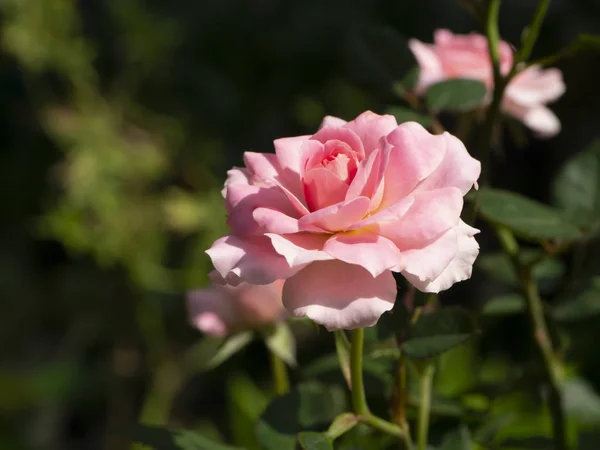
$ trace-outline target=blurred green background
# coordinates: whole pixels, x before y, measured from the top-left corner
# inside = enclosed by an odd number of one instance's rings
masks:
[[[326,113],[348,119],[367,109],[379,112],[398,101],[388,83],[414,65],[405,48],[407,36],[430,42],[436,27],[465,33],[477,29],[477,22],[456,2],[448,0],[170,0],[1,0],[0,5],[2,40],[0,73],[0,285],[0,449],[121,449],[129,445],[109,432],[137,421],[145,403],[147,417],[180,425],[208,427],[229,434],[227,374],[242,369],[259,385],[268,383],[268,356],[257,342],[215,371],[183,380],[169,361],[201,337],[187,322],[182,292],[205,284],[210,266],[204,250],[227,230],[220,192],[227,168],[240,163],[243,150],[270,152],[274,138],[311,133]],[[502,154],[495,154],[494,184],[548,202],[551,180],[562,164],[600,133],[600,54],[584,52],[561,61],[568,93],[553,107],[563,124],[563,132],[552,141],[521,140],[507,133]],[[510,370],[521,370],[531,357],[526,318],[513,315],[487,323],[484,335],[442,371],[440,392],[453,397],[477,374],[505,380]],[[579,33],[600,33],[600,0],[553,0],[533,57],[547,56],[567,46]],[[598,317],[589,319],[568,336],[579,344],[569,356],[591,387],[600,388],[600,364],[596,342],[600,337]],[[484,268],[477,270],[472,282],[462,283],[441,299],[474,308],[503,289],[489,282]],[[600,271],[598,244],[592,242],[584,253],[555,262],[562,283],[572,283]],[[516,44],[535,7],[535,0],[507,0],[503,3],[500,28],[504,39]],[[327,333],[303,330],[299,339],[302,365],[333,345]],[[484,249],[494,248],[494,241],[484,230],[479,239]],[[555,282],[543,284],[550,299],[559,291]],[[377,40],[393,29],[405,39]]]

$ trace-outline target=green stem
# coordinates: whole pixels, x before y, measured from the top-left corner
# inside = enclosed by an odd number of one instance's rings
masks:
[[[412,450],[412,444],[408,433],[402,428],[395,424],[375,416],[370,411],[367,404],[363,378],[363,358],[364,336],[364,329],[359,328],[351,331],[350,371],[351,375],[352,395],[352,400],[353,410],[359,421],[383,432],[399,438],[403,441],[406,450]]]
[[[538,4],[532,21],[529,27],[527,34],[517,55],[516,62],[523,62],[528,60],[539,35],[540,30],[548,9],[551,0],[540,0]]]
[[[283,395],[289,392],[290,388],[290,385],[287,368],[284,361],[272,351],[269,350],[271,364],[271,368],[275,392],[277,396]]]
[[[486,25],[486,34],[490,58],[492,64],[494,80],[494,88],[492,101],[487,111],[478,146],[477,145],[478,156],[482,165],[481,185],[486,185],[490,183],[490,175],[491,171],[490,162],[491,145],[495,123],[497,122],[499,116],[503,94],[506,86],[500,70],[499,44],[500,38],[498,28],[498,19],[501,0],[491,0],[489,4]]]
[[[531,266],[522,264],[519,258],[519,246],[512,232],[505,228],[497,228],[497,234],[506,253],[510,256],[519,279],[526,301],[533,332],[533,339],[538,349],[549,391],[549,396],[548,400],[552,423],[554,446],[555,450],[567,450],[566,418],[560,386],[563,375],[563,368],[560,360],[554,352],[545,317],[543,304],[539,294],[537,286],[533,278]]]
[[[397,424],[408,431],[408,424],[406,418],[407,389],[406,358],[403,351],[402,352],[399,359],[397,367],[397,384],[394,402],[392,406],[392,414],[393,422]]]
[[[430,413],[432,390],[433,378],[435,366],[430,363],[425,366],[419,376],[419,390],[420,400],[417,430],[417,440],[418,450],[426,450],[427,448],[428,434]]]
[[[364,329],[359,328],[351,331],[351,359],[350,363],[351,367],[352,395],[352,401],[354,412],[358,415],[370,415],[369,410],[367,405],[363,379],[363,358],[364,336]]]

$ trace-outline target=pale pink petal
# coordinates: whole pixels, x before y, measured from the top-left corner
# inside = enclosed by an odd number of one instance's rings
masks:
[[[218,337],[222,337],[226,336],[229,332],[227,325],[217,314],[210,312],[205,312],[207,313],[202,313],[196,316],[192,319],[192,324],[201,331],[206,334],[212,336]]]
[[[363,144],[358,136],[351,130],[345,127],[331,127],[321,128],[316,134],[311,137],[311,139],[322,143],[325,143],[330,140],[337,140],[345,143],[349,145],[351,149],[355,151],[359,156],[359,160],[363,158],[365,154]]]
[[[276,252],[269,238],[264,236],[254,236],[242,238],[231,235],[216,240],[206,252],[210,257],[217,272],[231,285],[238,285],[242,280],[252,284],[269,284],[278,279],[285,279],[297,272],[298,268],[291,268],[284,257]]]
[[[369,271],[373,277],[377,277],[384,272],[396,266],[400,263],[400,251],[390,240],[369,231],[358,231],[360,232],[339,233],[331,237],[326,243],[323,250],[337,259],[350,264],[360,265]]]
[[[414,193],[414,204],[398,222],[392,223],[379,223],[379,233],[393,242],[401,251],[412,248],[420,248],[426,243],[430,242],[455,226],[458,222],[463,205],[463,196],[459,189],[452,187],[429,191]]]
[[[409,210],[415,202],[415,196],[409,196],[401,200],[397,203],[379,211],[352,225],[348,230],[359,230],[362,228],[366,228],[379,230],[379,226],[383,224],[394,224],[401,220],[402,218]]]
[[[334,260],[312,263],[284,283],[283,298],[284,306],[297,317],[307,316],[316,322],[325,326],[328,330],[351,329],[374,325],[383,313],[393,308],[397,290],[395,280],[390,270],[375,278],[366,270],[361,267]]]
[[[343,126],[348,122],[344,120],[333,116],[325,116],[319,128],[319,129],[329,127],[334,127],[332,128],[341,127]]]
[[[238,184],[231,184],[226,187],[226,209],[228,213],[227,223],[236,235],[244,235],[261,234],[263,231],[259,225],[254,221],[253,214],[254,210],[259,207],[263,207],[273,209],[291,217],[298,217],[299,213],[289,199],[285,192],[278,186],[263,187]]]
[[[441,275],[455,257],[458,249],[457,233],[455,228],[451,228],[434,241],[427,244],[420,248],[405,249],[401,251],[401,264],[393,271],[399,271],[412,284],[418,289],[425,290],[430,283]]]
[[[438,293],[449,288],[456,283],[470,278],[472,273],[472,268],[479,252],[479,245],[473,236],[480,231],[460,221],[455,230],[457,237],[457,250],[455,256],[438,277],[432,280],[421,280],[417,277],[406,272],[405,275],[410,282],[421,291],[426,292]]]
[[[523,118],[523,123],[529,128],[538,136],[542,138],[549,138],[554,136],[560,132],[561,126],[559,119],[549,108],[542,106],[535,108],[528,111]]]
[[[358,197],[349,201],[339,203],[320,210],[315,211],[300,218],[299,222],[301,229],[305,229],[304,226],[317,227],[331,232],[344,231],[357,222],[364,218],[370,206],[370,199],[366,197]]]
[[[345,127],[350,129],[355,132],[362,142],[365,152],[367,156],[376,149],[381,149],[381,139],[397,127],[397,123],[395,117],[391,115],[379,115],[370,111],[366,111],[353,120],[347,123]]]
[[[432,190],[447,187],[456,187],[465,195],[473,186],[479,177],[481,170],[481,163],[477,160],[470,156],[463,143],[458,138],[446,132],[439,137],[445,141],[446,145],[446,149],[443,160],[434,171],[417,186],[415,192],[419,191]]]
[[[275,154],[250,152],[244,152],[244,162],[246,167],[250,172],[254,178],[268,183],[272,179],[278,177],[281,171],[281,168]]]
[[[298,220],[285,214],[280,211],[268,208],[259,207],[253,210],[252,216],[255,223],[259,226],[261,231],[266,232],[283,234],[290,233],[295,233],[299,231],[299,227]]]
[[[387,148],[373,151],[359,166],[356,175],[350,185],[345,198],[348,201],[360,196],[371,198],[369,212],[372,212],[380,207],[385,190],[384,178],[390,155],[392,149],[390,145]]]
[[[218,336],[225,336],[229,331],[229,323],[233,320],[235,313],[231,310],[229,300],[226,289],[222,286],[212,286],[205,289],[199,289],[186,293],[186,299],[188,315],[192,324],[206,334]]]
[[[387,140],[393,147],[390,154],[384,177],[385,186],[381,208],[385,208],[396,203],[409,194],[416,186],[420,182],[430,175],[440,164],[444,158],[447,145],[445,139],[441,136],[431,134],[417,122],[405,122],[399,126],[387,136]]]
[[[306,172],[304,178],[304,193],[309,209],[315,211],[343,201],[348,190],[348,184],[339,178],[331,171],[323,167],[317,167]]]
[[[329,236],[329,235],[306,233],[301,233],[282,235],[269,233],[265,235],[270,238],[275,251],[284,257],[290,267],[294,268],[315,261],[329,260],[334,258],[323,250],[323,248]]]
[[[303,146],[310,137],[311,136],[299,136],[293,137],[277,139],[272,143],[275,147],[275,154],[283,172],[287,172],[292,179],[294,174],[297,184],[296,188],[300,188],[300,178],[301,170],[305,160],[304,155]]]
[[[416,88],[417,92],[422,93],[431,85],[443,80],[445,76],[443,70],[441,63],[437,55],[432,46],[424,43],[416,39],[410,39],[408,44],[419,65],[419,80]]]
[[[528,107],[533,107],[555,101],[564,94],[566,90],[561,71],[555,68],[547,69],[543,69],[538,66],[530,66],[518,74],[508,85],[505,92],[506,99],[521,106]]]
[[[548,108],[542,105],[531,108],[518,105],[506,99],[502,106],[505,113],[521,121],[537,135],[542,138],[549,138],[559,133],[561,129],[561,125],[557,116]]]
[[[227,178],[221,191],[222,196],[226,198],[227,186],[231,184],[243,184],[247,185],[250,184],[249,177],[249,173],[248,169],[244,168],[233,167],[233,168],[227,171]]]

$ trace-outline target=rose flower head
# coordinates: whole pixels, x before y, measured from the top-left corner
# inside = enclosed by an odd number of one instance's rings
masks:
[[[393,116],[366,112],[349,122],[328,116],[314,135],[278,139],[274,141],[275,153],[244,153],[245,168],[231,168],[223,191],[231,234],[217,240],[208,251],[216,270],[229,285],[242,283],[267,284],[283,279],[283,305],[295,316],[306,316],[332,330],[372,326],[384,312],[392,309],[397,290],[392,272],[399,272],[420,291],[439,292],[469,277],[479,248],[474,236],[479,231],[460,221],[464,195],[474,186],[481,170],[480,163],[471,157],[460,140],[449,134],[433,135],[416,122],[397,123]]]
[[[410,39],[409,46],[418,62],[420,73],[416,91],[422,95],[430,85],[446,80],[460,78],[480,81],[487,87],[490,94],[485,102],[489,101],[494,85],[493,70],[486,37],[478,33],[462,34],[454,34],[445,28],[435,31],[433,44],[427,44],[415,39]],[[560,131],[560,122],[556,116],[546,105],[558,99],[566,90],[561,71],[555,68],[543,69],[539,66],[534,65],[527,67],[521,67],[519,73],[511,80],[506,88],[502,102],[502,111],[522,122],[540,137],[552,137]],[[506,76],[513,66],[513,51],[508,43],[499,41],[499,62],[501,75]]]
[[[283,280],[276,280],[271,284],[255,285],[242,282],[235,286],[225,285],[219,275],[213,271],[211,278],[216,281],[210,287],[189,292],[186,297],[190,322],[201,331],[211,336],[225,336],[236,332],[265,326],[284,319],[286,314],[282,304],[282,296]]]

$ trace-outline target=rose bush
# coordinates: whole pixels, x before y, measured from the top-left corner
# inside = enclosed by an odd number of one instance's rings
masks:
[[[373,325],[384,312],[392,309],[397,289],[392,272],[399,272],[421,291],[436,292],[446,289],[456,282],[469,278],[479,247],[473,236],[479,231],[459,220],[464,196],[474,185],[480,173],[480,163],[469,155],[462,142],[450,134],[432,135],[419,124],[411,122],[398,125],[394,117],[366,112],[349,122],[327,116],[316,134],[274,140],[275,154],[246,152],[244,156],[245,167],[230,169],[223,192],[232,234],[217,240],[207,252],[217,271],[227,283],[234,285],[241,283],[266,284],[284,278],[283,305],[296,316],[306,316],[330,329],[348,329]]]
[[[448,30],[441,29],[434,32],[434,44],[427,44],[415,39],[410,40],[409,45],[418,62],[420,70],[417,92],[422,94],[430,85],[446,80],[456,78],[464,78],[482,81],[490,91],[494,87],[493,71],[486,38],[476,33],[464,35],[454,34]],[[539,66],[533,65],[521,70],[510,82],[503,97],[502,108],[505,113],[521,121],[538,135],[544,137],[550,137],[560,132],[560,122],[556,115],[545,105],[558,99],[566,90],[560,69],[543,69]],[[509,73],[513,64],[513,51],[508,43],[501,41],[499,45],[499,60],[501,73],[505,76]]]
[[[225,285],[217,274],[213,272],[211,276],[215,282],[208,288],[191,291],[187,295],[187,305],[190,322],[201,331],[211,336],[225,336],[241,330],[257,328],[282,320],[286,315],[282,302],[282,296],[283,280],[277,280],[272,283],[264,285],[254,285],[242,282],[235,286]]]

